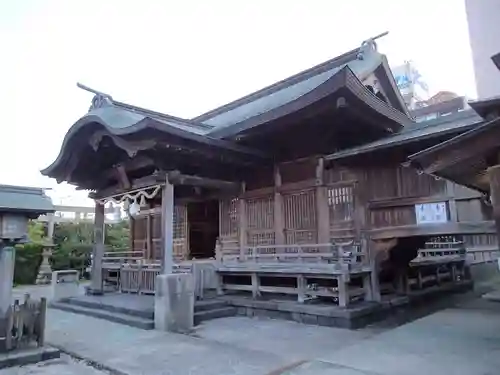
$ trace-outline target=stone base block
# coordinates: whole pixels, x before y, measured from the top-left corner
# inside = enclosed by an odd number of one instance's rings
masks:
[[[184,273],[176,274],[164,274],[158,275],[156,279],[155,302],[155,311],[154,315],[155,321],[155,329],[164,331],[184,333],[192,330],[194,323],[194,278],[192,274]]]
[[[86,295],[97,296],[102,296],[104,293],[103,289],[96,289],[89,286],[85,288],[85,293]]]
[[[54,301],[73,297],[78,296],[79,292],[79,272],[75,270],[65,270],[63,271],[55,271],[52,273],[51,288],[51,299]]]

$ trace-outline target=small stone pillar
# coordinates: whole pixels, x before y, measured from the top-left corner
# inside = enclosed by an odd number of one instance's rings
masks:
[[[155,329],[165,331],[183,333],[189,332],[194,327],[194,278],[192,274],[186,273],[177,273],[175,274],[161,274],[157,276],[155,289],[155,310],[154,314],[155,324]]]
[[[79,296],[79,272],[76,270],[62,270],[60,271],[53,271],[51,279],[51,298],[53,301],[57,301],[69,298]]]

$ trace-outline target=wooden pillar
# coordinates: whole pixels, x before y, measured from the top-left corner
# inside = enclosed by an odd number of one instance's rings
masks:
[[[241,259],[245,259],[246,255],[247,239],[247,224],[246,205],[246,201],[243,196],[245,192],[246,188],[244,181],[241,188],[241,196],[239,200],[239,235],[240,257]]]
[[[103,293],[102,264],[102,260],[105,248],[104,246],[105,232],[105,205],[96,201],[95,204],[94,231],[94,239],[93,254],[91,274],[91,285],[88,290],[89,294],[99,295]]]
[[[277,164],[274,171],[274,182],[275,186],[274,201],[274,220],[275,242],[276,245],[284,245],[286,241],[285,234],[285,222],[283,204],[283,197],[279,189],[282,184],[281,173]]]
[[[174,209],[174,186],[170,182],[167,176],[162,192],[161,221],[162,219],[162,238],[163,250],[162,271],[163,274],[169,274],[173,273],[173,231]]]
[[[330,220],[329,216],[328,193],[327,187],[325,186],[324,179],[324,160],[325,159],[321,158],[318,160],[318,164],[316,168],[316,201],[317,215],[318,237],[318,244],[326,244],[330,243]],[[329,250],[327,249],[321,249],[324,250]]]
[[[448,204],[450,215],[450,221],[455,222],[459,221],[458,220],[458,214],[456,202],[455,197],[454,187],[454,183],[451,181],[447,180],[446,183],[446,192],[449,198]]]
[[[500,244],[500,165],[495,165],[487,169],[487,173],[489,178],[490,189],[490,193],[491,201],[493,209],[493,213],[496,226],[498,240]]]

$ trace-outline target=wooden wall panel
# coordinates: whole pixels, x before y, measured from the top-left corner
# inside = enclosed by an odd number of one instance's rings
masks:
[[[281,176],[281,182],[284,184],[314,179],[316,170],[317,160],[314,158],[309,158],[292,162],[280,163],[279,168]]]
[[[147,246],[147,220],[148,220],[146,215],[140,215],[135,218],[131,219],[131,225],[132,229],[131,234],[131,240],[133,248],[131,249],[134,251],[142,251],[146,254]]]
[[[458,221],[461,222],[482,221],[486,220],[484,212],[480,200],[476,199],[472,200],[468,200],[456,201],[457,217]]]
[[[369,219],[369,225],[373,228],[379,228],[399,226],[416,224],[416,218],[415,209],[413,205],[407,206],[399,206],[382,208],[374,209],[370,210]]]

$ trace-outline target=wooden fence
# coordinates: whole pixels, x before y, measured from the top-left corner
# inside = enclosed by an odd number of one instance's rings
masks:
[[[44,345],[44,338],[46,315],[46,299],[36,300],[32,300],[29,294],[25,294],[24,303],[20,304],[19,300],[15,300],[14,305],[10,306],[8,313],[8,317],[4,332],[0,332],[5,344],[5,350],[10,350],[24,348],[31,346],[35,343],[40,347]]]
[[[143,294],[155,294],[155,289],[156,277],[161,273],[161,266],[158,264],[152,264],[146,265],[137,264],[135,265],[123,265],[120,269],[120,292]],[[192,273],[195,281],[195,298],[202,299],[206,290],[216,288],[216,278],[214,261],[208,260],[206,261],[192,261],[179,263],[174,266],[174,273]]]

